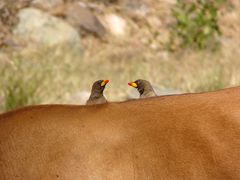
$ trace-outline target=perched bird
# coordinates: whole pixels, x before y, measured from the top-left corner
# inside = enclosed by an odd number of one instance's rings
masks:
[[[157,95],[154,91],[150,83],[151,82],[149,82],[145,80],[139,79],[133,82],[129,82],[128,85],[133,87],[137,89],[140,94],[140,98],[145,98],[150,97],[157,96]]]
[[[86,103],[86,105],[100,104],[108,102],[107,101],[105,97],[104,98],[103,92],[107,83],[110,81],[108,80],[99,80],[95,82],[94,83],[92,87],[91,94],[89,98]]]

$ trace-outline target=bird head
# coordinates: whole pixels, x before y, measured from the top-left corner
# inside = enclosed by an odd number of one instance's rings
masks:
[[[151,85],[148,81],[141,79],[139,79],[133,82],[129,82],[128,85],[133,87],[137,89],[141,95],[142,94],[143,94],[146,89],[152,86]]]
[[[92,92],[103,93],[104,90],[106,85],[109,81],[110,80],[99,80],[95,82],[94,83],[92,87]]]

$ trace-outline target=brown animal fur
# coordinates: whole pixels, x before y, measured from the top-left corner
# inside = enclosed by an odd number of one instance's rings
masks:
[[[186,179],[201,180],[205,179],[218,180],[240,179],[240,88],[233,88],[209,93],[169,96],[157,97],[120,103],[109,103],[101,105],[85,106],[53,105],[33,106],[0,115],[0,180],[19,180],[38,179],[51,180],[55,179],[72,180],[90,180],[94,179],[101,180],[109,179],[114,180],[159,180],[163,179],[173,180]]]

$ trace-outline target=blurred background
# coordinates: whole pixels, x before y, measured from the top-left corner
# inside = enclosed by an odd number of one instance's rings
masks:
[[[238,86],[240,81],[240,0],[234,0],[16,0],[0,0],[0,112],[9,110],[28,105],[53,103],[76,104],[84,104],[89,95],[93,81],[101,79],[109,79],[110,83],[106,86],[105,95],[109,101],[123,101],[137,96],[135,89],[127,86],[127,82],[135,80],[139,78],[149,80],[153,85],[158,94],[164,94],[211,91],[227,87]]]

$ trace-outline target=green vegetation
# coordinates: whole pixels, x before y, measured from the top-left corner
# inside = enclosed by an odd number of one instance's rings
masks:
[[[26,105],[35,104],[39,102],[35,96],[34,96],[37,90],[38,86],[36,83],[35,79],[29,79],[29,81],[27,81],[22,77],[16,76],[18,77],[10,77],[7,81],[9,82],[8,83],[6,87],[4,87],[4,94],[5,100],[4,107],[2,107],[6,110],[14,109],[18,107],[24,106]]]
[[[11,53],[7,52],[8,57],[1,58],[0,65],[0,79],[1,85],[0,94],[2,98],[0,98],[0,106],[2,110],[9,110],[24,106],[29,105],[37,104],[47,102],[51,103],[54,97],[54,102],[60,102],[59,94],[62,94],[62,89],[67,92],[68,88],[61,88],[59,85],[67,86],[64,80],[69,75],[69,71],[72,71],[76,63],[70,67],[70,62],[66,61],[60,62],[64,57],[60,50],[50,50],[42,49],[37,52],[33,52],[33,54],[25,53]],[[68,52],[67,59],[70,60],[72,55],[70,50],[66,50],[63,52]],[[59,82],[61,78],[63,82]],[[67,79],[66,83],[70,83]]]
[[[4,102],[2,105],[4,110],[8,110],[27,105],[39,103],[39,99],[35,97],[36,91],[38,90],[40,79],[36,71],[31,71],[30,67],[26,64],[28,63],[23,63],[23,60],[16,57],[10,61],[2,64],[1,73],[2,95],[3,93],[4,98]]]
[[[217,37],[221,34],[219,29],[217,17],[218,16],[218,12],[220,5],[226,0],[218,0],[214,1],[204,0],[194,0],[190,2],[186,1],[178,0],[177,4],[173,10],[172,9],[172,14],[175,20],[175,22],[171,30],[171,36],[170,41],[168,46],[170,50],[175,50],[188,47],[198,49],[209,49],[209,48],[213,50],[217,48],[219,44],[218,45]]]

